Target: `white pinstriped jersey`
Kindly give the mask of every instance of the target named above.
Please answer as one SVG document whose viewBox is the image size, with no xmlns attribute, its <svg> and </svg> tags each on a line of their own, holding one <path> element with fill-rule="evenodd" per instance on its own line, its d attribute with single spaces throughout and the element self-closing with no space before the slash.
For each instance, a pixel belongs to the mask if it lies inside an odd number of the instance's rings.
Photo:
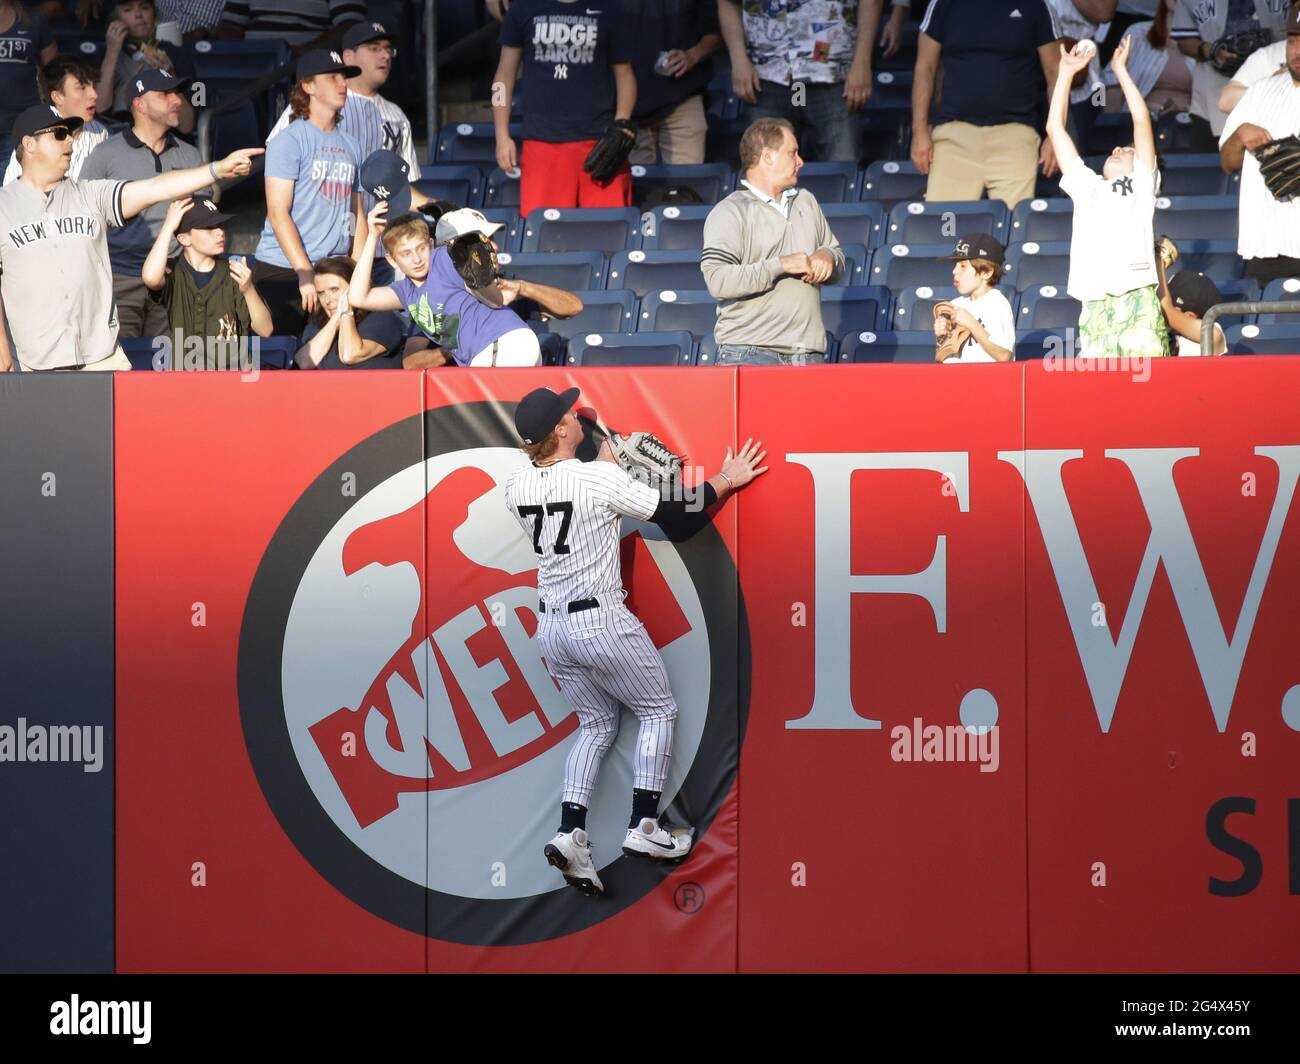
<svg viewBox="0 0 1300 1064">
<path fill-rule="evenodd" d="M 1261 176 L 1258 162 L 1251 152 L 1245 152 L 1239 199 L 1239 235 L 1238 252 L 1243 258 L 1300 257 L 1300 200 L 1279 203 L 1269 192 Z M 1260 126 L 1276 139 L 1300 133 L 1300 88 L 1295 85 L 1289 73 L 1282 71 L 1252 85 L 1226 120 L 1220 142 L 1221 147 L 1244 122 Z"/>
<path fill-rule="evenodd" d="M 382 148 L 395 152 L 409 165 L 409 180 L 413 182 L 420 179 L 421 171 L 414 145 L 410 121 L 399 106 L 378 94 L 367 97 L 349 88 L 344 108 L 337 127 L 355 139 L 361 147 L 363 161 L 373 152 Z M 289 124 L 291 113 L 286 109 L 268 135 L 267 143 Z"/>
<path fill-rule="evenodd" d="M 622 515 L 648 521 L 661 502 L 657 490 L 635 480 L 613 462 L 570 459 L 544 466 L 525 465 L 510 476 L 505 487 L 505 501 L 538 555 L 538 585 L 540 601 L 558 606 L 604 594 L 620 594 L 623 590 L 620 554 L 620 525 Z"/>
<path fill-rule="evenodd" d="M 1231 80 L 1248 88 L 1257 82 L 1278 72 L 1286 64 L 1286 38 L 1258 50 L 1246 59 Z"/>
<path fill-rule="evenodd" d="M 1094 40 L 1099 29 L 1099 23 L 1090 20 L 1079 11 L 1072 0 L 1045 0 L 1056 37 L 1070 37 L 1077 41 Z M 1095 51 L 1087 70 L 1087 75 L 1080 86 L 1071 91 L 1070 103 L 1078 103 L 1088 99 L 1098 85 L 1102 83 L 1102 72 L 1098 55 Z"/>
<path fill-rule="evenodd" d="M 1143 97 L 1147 97 L 1155 87 L 1170 61 L 1185 63 L 1190 76 L 1194 76 L 1194 60 L 1180 54 L 1173 56 L 1169 48 L 1155 49 L 1147 38 L 1152 26 L 1152 22 L 1140 22 L 1130 26 L 1123 35 L 1131 40 L 1131 50 L 1127 65 L 1128 71 Z M 1102 76 L 1106 86 L 1118 86 L 1118 80 L 1112 69 L 1108 67 Z"/>
<path fill-rule="evenodd" d="M 84 125 L 74 138 L 73 150 L 67 177 L 74 181 L 79 179 L 82 167 L 91 152 L 109 136 L 108 129 L 96 120 Z M 3 177 L 3 184 L 7 184 L 21 176 L 22 168 L 18 162 L 15 153 L 11 152 L 9 162 Z"/>
</svg>

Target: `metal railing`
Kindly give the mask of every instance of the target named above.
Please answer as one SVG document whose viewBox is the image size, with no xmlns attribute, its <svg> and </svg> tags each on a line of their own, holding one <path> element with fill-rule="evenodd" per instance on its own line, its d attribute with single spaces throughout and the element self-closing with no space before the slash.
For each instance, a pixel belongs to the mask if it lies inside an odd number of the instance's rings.
<svg viewBox="0 0 1300 1064">
<path fill-rule="evenodd" d="M 1242 301 L 1215 305 L 1206 312 L 1201 324 L 1201 355 L 1210 357 L 1214 352 L 1213 328 L 1219 317 L 1227 315 L 1231 316 L 1266 313 L 1300 313 L 1300 301 Z"/>
</svg>

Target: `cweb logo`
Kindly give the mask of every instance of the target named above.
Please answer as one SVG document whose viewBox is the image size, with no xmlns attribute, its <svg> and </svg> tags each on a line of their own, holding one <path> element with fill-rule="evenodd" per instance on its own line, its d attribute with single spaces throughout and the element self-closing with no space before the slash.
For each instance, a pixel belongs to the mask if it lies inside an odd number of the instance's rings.
<svg viewBox="0 0 1300 1064">
<path fill-rule="evenodd" d="M 536 642 L 536 555 L 502 500 L 504 481 L 525 460 L 514 444 L 513 405 L 481 402 L 444 407 L 398 423 L 355 446 L 324 471 L 287 514 L 264 554 L 247 602 L 240 642 L 239 693 L 245 740 L 262 790 L 283 828 L 310 863 L 341 892 L 379 917 L 432 938 L 469 944 L 519 944 L 572 934 L 632 905 L 662 881 L 668 870 L 622 857 L 637 721 L 624 712 L 615 746 L 605 760 L 587 824 L 608 895 L 602 906 L 579 905 L 540 852 L 555 827 L 564 763 L 578 720 L 546 671 Z M 703 837 L 733 783 L 747 710 L 738 693 L 738 673 L 748 670 L 748 633 L 734 631 L 738 592 L 732 556 L 711 524 L 677 545 L 652 525 L 624 523 L 624 554 L 633 567 L 637 611 L 664 658 L 680 708 L 672 766 L 664 794 L 678 820 L 694 823 Z M 353 475 L 356 494 L 340 493 L 340 482 Z"/>
</svg>

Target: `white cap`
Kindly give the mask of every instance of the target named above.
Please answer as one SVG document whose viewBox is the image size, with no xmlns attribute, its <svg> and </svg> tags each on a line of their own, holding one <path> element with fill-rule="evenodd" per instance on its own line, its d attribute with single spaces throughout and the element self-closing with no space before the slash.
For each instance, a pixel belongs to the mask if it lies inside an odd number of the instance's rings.
<svg viewBox="0 0 1300 1064">
<path fill-rule="evenodd" d="M 470 208 L 462 208 L 447 213 L 438 219 L 436 227 L 435 242 L 439 246 L 467 233 L 478 232 L 489 238 L 504 227 L 504 223 L 492 223 L 478 210 Z"/>
</svg>

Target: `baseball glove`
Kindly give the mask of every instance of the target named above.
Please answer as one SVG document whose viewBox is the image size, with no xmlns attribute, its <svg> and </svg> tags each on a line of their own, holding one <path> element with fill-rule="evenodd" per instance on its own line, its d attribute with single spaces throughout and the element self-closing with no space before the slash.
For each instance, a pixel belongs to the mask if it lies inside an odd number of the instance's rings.
<svg viewBox="0 0 1300 1064">
<path fill-rule="evenodd" d="M 1260 48 L 1272 43 L 1272 34 L 1268 29 L 1261 29 L 1248 30 L 1222 37 L 1215 41 L 1210 54 L 1211 64 L 1216 71 L 1227 77 L 1232 77 L 1251 54 Z"/>
<path fill-rule="evenodd" d="M 958 356 L 970 337 L 970 331 L 955 322 L 953 317 L 954 307 L 950 302 L 942 302 L 934 305 L 933 309 L 937 354 L 944 357 Z"/>
<path fill-rule="evenodd" d="M 1300 191 L 1300 138 L 1292 135 L 1268 142 L 1255 151 L 1255 157 L 1259 164 L 1261 175 L 1269 191 L 1278 201 L 1285 202 L 1293 200 Z"/>
<path fill-rule="evenodd" d="M 462 235 L 449 242 L 448 249 L 453 266 L 469 288 L 474 289 L 486 288 L 496 280 L 500 273 L 497 257 L 491 242 L 477 232 Z"/>
<path fill-rule="evenodd" d="M 628 120 L 616 120 L 596 143 L 585 160 L 583 168 L 598 182 L 607 182 L 620 171 L 630 154 L 635 142 L 636 126 Z"/>
<path fill-rule="evenodd" d="M 680 483 L 682 471 L 682 458 L 669 449 L 660 439 L 651 433 L 635 432 L 626 436 L 610 431 L 609 442 L 612 451 L 620 466 L 632 477 L 662 492 Z"/>
<path fill-rule="evenodd" d="M 1178 261 L 1179 254 L 1176 244 L 1166 235 L 1161 234 L 1156 240 L 1154 249 L 1158 258 L 1162 260 L 1166 272 Z"/>
</svg>

